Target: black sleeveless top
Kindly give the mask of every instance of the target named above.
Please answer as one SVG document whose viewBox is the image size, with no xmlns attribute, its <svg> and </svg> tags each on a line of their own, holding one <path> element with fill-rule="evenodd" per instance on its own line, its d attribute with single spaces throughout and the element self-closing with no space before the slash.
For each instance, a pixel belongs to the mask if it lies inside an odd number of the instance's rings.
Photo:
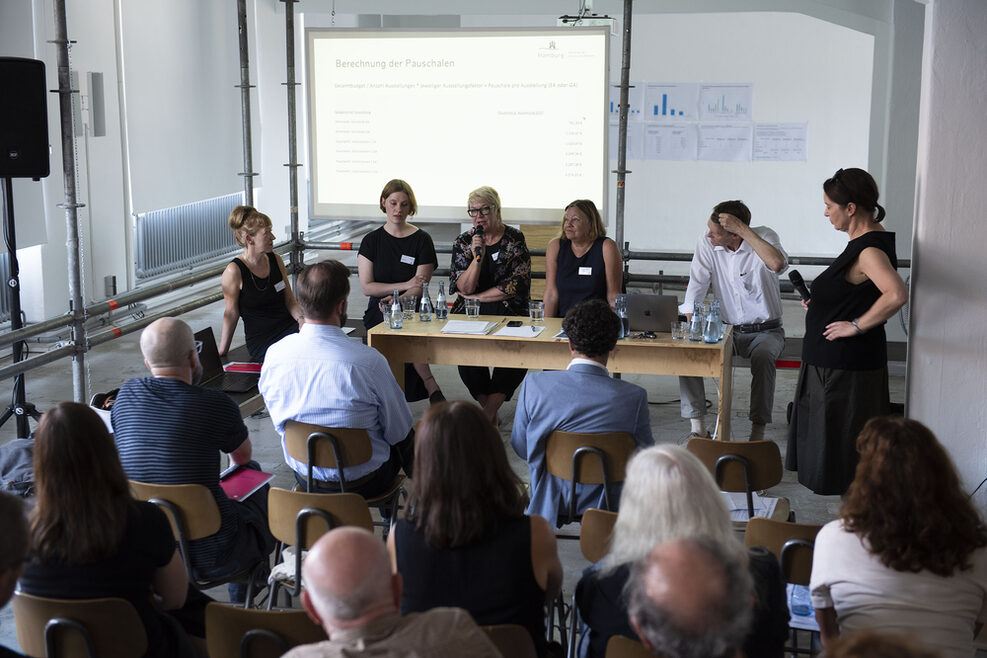
<svg viewBox="0 0 987 658">
<path fill-rule="evenodd" d="M 405 582 L 401 604 L 401 614 L 421 612 L 437 607 L 462 607 L 470 613 L 478 625 L 519 624 L 525 627 L 532 636 L 539 656 L 544 656 L 546 649 L 544 614 L 545 593 L 535 580 L 531 560 L 531 522 L 528 516 L 503 522 L 498 530 L 476 544 L 449 549 L 433 549 L 426 543 L 423 533 L 416 531 L 413 524 L 404 519 L 398 520 L 394 528 L 398 571 Z"/>
<path fill-rule="evenodd" d="M 403 283 L 415 276 L 418 266 L 430 264 L 438 266 L 437 257 L 432 239 L 428 233 L 420 229 L 401 239 L 388 234 L 383 226 L 366 235 L 361 242 L 358 255 L 363 256 L 372 262 L 374 281 L 380 283 Z M 363 318 L 364 328 L 369 329 L 383 321 L 383 317 L 379 307 L 380 297 L 370 296 Z M 429 292 L 433 303 L 437 292 L 437 286 Z"/>
<path fill-rule="evenodd" d="M 246 345 L 253 361 L 262 362 L 269 346 L 286 336 L 298 332 L 298 325 L 285 306 L 285 284 L 274 253 L 267 253 L 270 271 L 266 278 L 258 278 L 251 272 L 246 264 L 238 258 L 232 259 L 241 272 L 241 286 L 238 302 L 239 313 L 243 320 Z"/>
<path fill-rule="evenodd" d="M 563 237 L 560 241 L 557 263 L 556 286 L 558 293 L 558 317 L 564 317 L 569 308 L 582 301 L 590 299 L 607 299 L 607 286 L 603 246 L 606 237 L 600 237 L 595 240 L 588 251 L 581 257 L 576 257 L 572 250 L 570 241 Z"/>
<path fill-rule="evenodd" d="M 802 359 L 804 363 L 820 367 L 847 370 L 874 370 L 886 367 L 887 361 L 886 335 L 883 324 L 869 329 L 865 334 L 829 341 L 822 334 L 828 324 L 838 321 L 852 321 L 867 311 L 882 294 L 871 280 L 855 285 L 845 279 L 848 270 L 865 248 L 875 247 L 886 253 L 892 266 L 897 269 L 894 232 L 872 231 L 850 241 L 842 254 L 814 280 L 810 291 L 811 299 L 806 316 L 806 328 L 803 342 Z"/>
</svg>

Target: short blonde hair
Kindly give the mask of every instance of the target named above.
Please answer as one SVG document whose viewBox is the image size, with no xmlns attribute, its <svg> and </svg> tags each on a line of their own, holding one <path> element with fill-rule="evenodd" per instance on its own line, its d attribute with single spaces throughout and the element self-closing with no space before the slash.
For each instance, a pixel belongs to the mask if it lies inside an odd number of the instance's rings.
<svg viewBox="0 0 987 658">
<path fill-rule="evenodd" d="M 606 236 L 606 230 L 601 215 L 594 202 L 588 199 L 577 199 L 566 206 L 563 213 L 560 228 L 560 237 L 564 237 L 565 217 L 565 213 L 571 208 L 575 208 L 588 218 L 587 219 L 591 226 L 593 234 L 593 240 Z"/>
<path fill-rule="evenodd" d="M 235 240 L 241 247 L 246 246 L 245 237 L 259 230 L 273 227 L 272 222 L 268 216 L 260 212 L 252 206 L 240 205 L 233 209 L 229 217 L 228 224 L 233 231 Z"/>
<path fill-rule="evenodd" d="M 497 223 L 502 223 L 501 210 L 501 201 L 498 192 L 493 188 L 489 186 L 482 186 L 472 191 L 468 197 L 468 205 L 475 201 L 479 201 L 491 206 L 491 216 L 496 216 Z"/>
</svg>

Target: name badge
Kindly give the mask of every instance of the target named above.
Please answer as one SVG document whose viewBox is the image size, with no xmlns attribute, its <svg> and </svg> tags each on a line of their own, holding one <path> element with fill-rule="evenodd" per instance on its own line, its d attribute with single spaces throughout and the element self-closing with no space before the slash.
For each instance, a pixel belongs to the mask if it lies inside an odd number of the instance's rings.
<svg viewBox="0 0 987 658">
<path fill-rule="evenodd" d="M 592 276 L 592 267 L 578 267 L 578 276 Z"/>
<path fill-rule="evenodd" d="M 499 256 L 499 251 L 491 254 L 491 257 L 493 261 L 497 261 Z"/>
<path fill-rule="evenodd" d="M 280 292 L 284 290 L 286 286 L 286 284 L 284 280 L 282 280 L 275 284 L 274 288 L 276 292 Z"/>
<path fill-rule="evenodd" d="M 400 259 L 401 263 L 406 264 L 412 265 L 416 262 L 414 256 L 408 255 L 402 255 Z"/>
</svg>

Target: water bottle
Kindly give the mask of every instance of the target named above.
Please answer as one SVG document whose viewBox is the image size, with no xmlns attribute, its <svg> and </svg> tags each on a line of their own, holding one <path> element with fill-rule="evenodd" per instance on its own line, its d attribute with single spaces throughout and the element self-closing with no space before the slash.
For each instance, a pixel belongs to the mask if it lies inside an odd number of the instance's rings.
<svg viewBox="0 0 987 658">
<path fill-rule="evenodd" d="M 390 319 L 390 325 L 391 329 L 400 329 L 403 327 L 402 312 L 399 294 L 399 290 L 395 289 L 393 292 Z"/>
<path fill-rule="evenodd" d="M 813 610 L 808 587 L 803 585 L 791 585 L 790 610 L 792 614 L 800 616 L 812 616 Z"/>
<path fill-rule="evenodd" d="M 721 305 L 718 299 L 713 301 L 714 306 L 720 321 L 719 320 L 718 340 L 723 339 L 725 331 L 725 327 L 721 310 Z"/>
<path fill-rule="evenodd" d="M 707 343 L 715 343 L 719 341 L 721 325 L 720 316 L 719 303 L 715 301 L 711 304 L 710 311 L 705 320 L 705 326 L 703 334 L 703 340 Z"/>
<path fill-rule="evenodd" d="M 435 318 L 438 320 L 445 320 L 448 316 L 448 308 L 444 288 L 444 282 L 439 282 L 439 290 L 435 304 Z"/>
<path fill-rule="evenodd" d="M 691 320 L 689 334 L 689 340 L 697 342 L 703 340 L 704 318 L 703 308 L 701 302 L 696 302 L 694 306 L 694 311 Z"/>
<path fill-rule="evenodd" d="M 630 333 L 629 328 L 629 319 L 627 311 L 627 300 L 625 294 L 620 294 L 616 297 L 615 304 L 615 311 L 620 321 L 620 329 L 618 339 L 627 337 Z"/>
<path fill-rule="evenodd" d="M 419 319 L 423 322 L 430 322 L 432 319 L 432 304 L 429 295 L 427 283 L 423 283 L 422 290 L 422 296 L 419 307 Z"/>
</svg>

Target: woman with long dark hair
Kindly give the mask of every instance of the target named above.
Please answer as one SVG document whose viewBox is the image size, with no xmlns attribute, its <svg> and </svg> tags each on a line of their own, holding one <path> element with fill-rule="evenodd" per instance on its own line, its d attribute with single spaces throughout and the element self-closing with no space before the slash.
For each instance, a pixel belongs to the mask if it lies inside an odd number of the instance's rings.
<svg viewBox="0 0 987 658">
<path fill-rule="evenodd" d="M 987 606 L 987 527 L 964 491 L 948 454 L 928 428 L 913 419 L 889 416 L 871 419 L 855 442 L 861 458 L 838 519 L 825 525 L 815 539 L 810 589 L 824 646 L 840 634 L 866 628 L 888 633 L 913 635 L 944 658 L 974 656 L 973 640 L 983 622 Z"/>
<path fill-rule="evenodd" d="M 160 611 L 182 609 L 191 588 L 167 518 L 153 504 L 134 500 L 114 445 L 102 419 L 86 405 L 63 401 L 44 414 L 35 433 L 34 464 L 37 497 L 31 523 L 32 557 L 19 584 L 23 592 L 53 598 L 77 599 L 120 596 L 132 603 L 143 621 L 148 638 L 148 656 L 177 656 L 196 655 L 179 621 Z M 186 609 L 181 622 L 190 631 L 204 639 L 204 604 L 198 607 L 199 617 Z M 203 595 L 192 589 L 195 604 L 202 603 Z"/>
<path fill-rule="evenodd" d="M 540 656 L 546 653 L 544 606 L 561 589 L 562 567 L 557 554 L 553 530 L 545 518 L 524 515 L 527 500 L 521 481 L 509 466 L 501 436 L 478 407 L 468 402 L 443 403 L 430 407 L 423 416 L 416 433 L 413 491 L 406 518 L 397 521 L 387 541 L 397 571 L 403 575 L 402 615 L 438 607 L 461 607 L 469 611 L 479 625 L 520 624 L 529 631 Z"/>
</svg>

